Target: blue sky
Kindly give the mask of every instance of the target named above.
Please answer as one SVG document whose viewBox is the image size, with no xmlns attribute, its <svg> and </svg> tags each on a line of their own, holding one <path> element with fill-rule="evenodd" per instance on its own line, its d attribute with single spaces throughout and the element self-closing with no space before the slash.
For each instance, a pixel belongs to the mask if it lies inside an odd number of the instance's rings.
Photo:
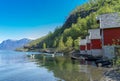
<svg viewBox="0 0 120 81">
<path fill-rule="evenodd" d="M 35 39 L 45 35 L 50 31 L 54 31 L 55 27 L 60 26 L 64 23 L 66 19 L 72 10 L 73 10 L 78 6 L 84 3 L 88 0 L 0 0 L 0 42 L 7 39 L 17 39 L 26 38 Z"/>
</svg>

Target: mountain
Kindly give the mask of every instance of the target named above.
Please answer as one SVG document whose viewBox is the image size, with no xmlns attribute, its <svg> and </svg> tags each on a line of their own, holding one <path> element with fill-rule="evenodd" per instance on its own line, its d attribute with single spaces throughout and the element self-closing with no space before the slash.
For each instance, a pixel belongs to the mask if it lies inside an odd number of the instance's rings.
<svg viewBox="0 0 120 81">
<path fill-rule="evenodd" d="M 22 47 L 30 42 L 31 42 L 31 40 L 26 38 L 18 40 L 13 40 L 9 39 L 4 41 L 0 44 L 0 49 L 3 50 L 16 50 L 14 49 Z"/>
<path fill-rule="evenodd" d="M 88 29 L 92 29 L 100 27 L 99 26 L 99 24 L 97 22 L 96 17 L 100 15 L 101 14 L 117 12 L 120 12 L 120 0 L 88 0 L 88 2 L 76 8 L 71 12 L 63 25 L 64 26 L 58 27 L 57 26 L 54 32 L 50 32 L 45 36 L 36 40 L 33 41 L 29 43 L 27 47 L 29 47 L 24 49 L 33 50 L 40 49 L 44 47 L 43 45 L 46 45 L 46 48 L 58 48 L 58 50 L 68 50 L 68 48 L 79 49 L 79 42 L 81 38 L 85 38 L 86 35 L 88 35 Z"/>
</svg>

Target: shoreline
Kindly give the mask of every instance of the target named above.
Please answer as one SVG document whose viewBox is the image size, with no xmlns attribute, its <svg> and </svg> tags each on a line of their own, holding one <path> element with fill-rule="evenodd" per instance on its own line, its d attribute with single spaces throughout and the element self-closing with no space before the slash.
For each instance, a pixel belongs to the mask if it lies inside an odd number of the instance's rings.
<svg viewBox="0 0 120 81">
<path fill-rule="evenodd" d="M 107 71 L 105 71 L 103 76 L 105 77 L 102 77 L 100 81 L 120 81 L 120 72 L 117 71 L 117 69 L 112 68 L 108 69 Z"/>
</svg>

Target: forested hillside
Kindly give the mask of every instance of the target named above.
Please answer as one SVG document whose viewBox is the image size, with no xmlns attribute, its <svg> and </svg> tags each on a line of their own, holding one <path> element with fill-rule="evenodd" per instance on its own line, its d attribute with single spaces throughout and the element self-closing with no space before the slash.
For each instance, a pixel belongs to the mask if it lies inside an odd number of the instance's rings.
<svg viewBox="0 0 120 81">
<path fill-rule="evenodd" d="M 73 11 L 70 14 L 68 18 L 65 23 L 64 23 L 62 27 L 56 27 L 55 31 L 53 32 L 49 32 L 46 36 L 33 41 L 28 45 L 27 45 L 26 49 L 30 50 L 34 50 L 44 48 L 44 49 L 47 48 L 57 48 L 59 50 L 64 50 L 69 48 L 70 49 L 77 49 L 75 50 L 79 49 L 79 41 L 81 38 L 85 38 L 85 37 L 88 33 L 87 34 L 88 29 L 98 28 L 100 26 L 97 24 L 96 17 L 101 14 L 108 13 L 119 12 L 120 10 L 120 0 L 91 0 L 85 4 L 82 5 L 78 7 Z"/>
</svg>

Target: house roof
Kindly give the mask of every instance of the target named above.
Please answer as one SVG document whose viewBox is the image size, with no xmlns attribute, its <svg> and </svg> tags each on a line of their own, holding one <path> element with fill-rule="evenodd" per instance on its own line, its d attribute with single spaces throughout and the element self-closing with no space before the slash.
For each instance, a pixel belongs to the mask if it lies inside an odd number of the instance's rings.
<svg viewBox="0 0 120 81">
<path fill-rule="evenodd" d="M 110 14 L 105 14 L 99 15 L 96 19 L 100 21 L 100 29 L 112 28 L 116 28 L 120 27 L 120 13 L 108 13 Z"/>
<path fill-rule="evenodd" d="M 89 34 L 89 39 L 101 39 L 100 33 L 100 29 L 89 29 L 88 32 L 90 35 Z"/>
</svg>

